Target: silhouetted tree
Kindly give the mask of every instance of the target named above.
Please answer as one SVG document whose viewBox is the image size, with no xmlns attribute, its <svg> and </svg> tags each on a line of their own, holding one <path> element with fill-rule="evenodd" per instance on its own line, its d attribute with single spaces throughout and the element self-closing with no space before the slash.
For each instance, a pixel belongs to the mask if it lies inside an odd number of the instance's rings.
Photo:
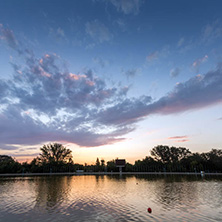
<svg viewBox="0 0 222 222">
<path fill-rule="evenodd" d="M 95 171 L 100 171 L 100 169 L 101 167 L 99 158 L 97 156 L 96 162 Z"/>
<path fill-rule="evenodd" d="M 114 172 L 118 170 L 116 167 L 115 162 L 115 160 L 110 160 L 112 161 L 107 161 L 107 171 L 110 171 L 108 172 L 113 171 Z"/>
<path fill-rule="evenodd" d="M 210 168 L 215 171 L 215 170 L 218 171 L 222 171 L 222 149 L 212 149 L 211 151 L 206 153 L 205 155 L 207 164 L 207 167 Z"/>
<path fill-rule="evenodd" d="M 163 164 L 176 163 L 186 157 L 192 153 L 188 150 L 188 149 L 180 147 L 178 148 L 174 147 L 170 147 L 161 145 L 158 145 L 151 150 L 151 154 L 157 161 L 161 161 Z"/>
<path fill-rule="evenodd" d="M 105 171 L 105 160 L 103 159 L 101 159 L 101 170 L 104 171 Z"/>
<path fill-rule="evenodd" d="M 4 155 L 0 155 L 0 173 L 20 173 L 22 168 L 21 169 L 21 164 L 16 161 L 10 156 Z"/>
<path fill-rule="evenodd" d="M 51 144 L 45 145 L 41 148 L 40 149 L 42 153 L 41 152 L 39 159 L 42 161 L 40 162 L 53 163 L 59 163 L 57 162 L 67 163 L 71 161 L 72 161 L 72 156 L 71 152 L 73 152 L 69 149 L 68 149 L 61 144 L 55 143 Z"/>
</svg>

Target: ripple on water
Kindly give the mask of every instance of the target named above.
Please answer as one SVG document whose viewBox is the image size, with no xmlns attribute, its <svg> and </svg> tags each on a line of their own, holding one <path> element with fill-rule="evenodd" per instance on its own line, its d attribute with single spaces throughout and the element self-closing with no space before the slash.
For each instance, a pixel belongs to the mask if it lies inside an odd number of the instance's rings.
<svg viewBox="0 0 222 222">
<path fill-rule="evenodd" d="M 8 180 L 0 183 L 0 187 L 1 191 L 0 196 L 0 221 L 30 221 L 34 222 L 41 221 L 124 221 L 219 221 L 222 216 L 222 203 L 221 199 L 222 193 L 222 182 L 213 180 L 199 180 L 175 179 L 160 177 L 132 177 L 88 176 L 74 176 L 72 177 L 41 177 L 32 179 Z M 152 208 L 152 215 L 147 212 L 148 206 Z"/>
</svg>

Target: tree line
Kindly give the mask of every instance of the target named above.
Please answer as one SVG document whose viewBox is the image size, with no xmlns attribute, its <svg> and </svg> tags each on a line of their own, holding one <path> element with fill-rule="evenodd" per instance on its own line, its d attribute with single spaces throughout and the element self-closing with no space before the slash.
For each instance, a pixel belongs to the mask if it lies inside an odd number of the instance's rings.
<svg viewBox="0 0 222 222">
<path fill-rule="evenodd" d="M 183 147 L 171 147 L 163 145 L 158 145 L 151 150 L 150 155 L 141 160 L 136 160 L 134 164 L 127 163 L 123 169 L 126 172 L 198 172 L 202 171 L 209 172 L 222 172 L 222 149 L 213 149 L 209 152 L 193 153 L 188 149 Z M 99 160 L 99 158 L 96 159 L 95 163 L 90 165 L 86 164 L 78 164 L 73 162 L 72 151 L 61 144 L 54 143 L 52 144 L 47 144 L 40 148 L 41 153 L 29 163 L 28 162 L 20 163 L 10 156 L 4 155 L 0 155 L 0 173 L 39 173 L 72 172 L 76 172 L 77 170 L 81 170 L 85 172 L 118 172 L 118 168 L 116 167 L 114 159 L 106 162 L 104 159 Z"/>
</svg>

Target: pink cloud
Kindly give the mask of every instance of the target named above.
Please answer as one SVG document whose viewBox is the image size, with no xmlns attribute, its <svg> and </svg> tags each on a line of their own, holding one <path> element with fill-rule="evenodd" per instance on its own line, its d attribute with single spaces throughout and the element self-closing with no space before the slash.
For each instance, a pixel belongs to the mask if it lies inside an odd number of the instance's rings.
<svg viewBox="0 0 222 222">
<path fill-rule="evenodd" d="M 190 141 L 188 139 L 184 139 L 182 140 L 178 140 L 175 142 L 185 142 Z"/>
<path fill-rule="evenodd" d="M 174 139 L 172 140 L 179 139 L 187 139 L 189 137 L 187 136 L 174 136 L 172 137 L 168 137 L 168 139 Z"/>
<path fill-rule="evenodd" d="M 92 81 L 88 80 L 87 79 L 86 84 L 90 86 L 94 86 L 96 84 Z"/>
<path fill-rule="evenodd" d="M 71 79 L 78 80 L 82 78 L 86 78 L 86 75 L 81 75 L 70 73 L 69 72 L 69 76 Z"/>
</svg>

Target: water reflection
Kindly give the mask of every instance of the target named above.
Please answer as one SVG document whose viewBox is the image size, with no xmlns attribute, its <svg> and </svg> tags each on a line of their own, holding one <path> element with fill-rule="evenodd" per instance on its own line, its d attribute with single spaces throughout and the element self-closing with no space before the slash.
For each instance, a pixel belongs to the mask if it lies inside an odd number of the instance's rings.
<svg viewBox="0 0 222 222">
<path fill-rule="evenodd" d="M 49 177 L 43 178 L 39 177 L 35 179 L 36 189 L 36 201 L 35 208 L 39 208 L 48 210 L 52 210 L 57 206 L 61 205 L 62 202 L 67 199 L 70 189 L 71 177 L 55 177 L 51 176 L 53 177 Z"/>
<path fill-rule="evenodd" d="M 0 178 L 0 221 L 173 221 L 207 221 L 211 220 L 218 221 L 222 218 L 222 178 L 218 177 L 207 177 L 203 178 L 194 176 L 180 176 L 140 175 L 105 175 L 87 176 L 82 175 L 78 176 L 63 176 L 16 178 Z M 154 209 L 152 214 L 147 214 L 147 207 Z"/>
</svg>

